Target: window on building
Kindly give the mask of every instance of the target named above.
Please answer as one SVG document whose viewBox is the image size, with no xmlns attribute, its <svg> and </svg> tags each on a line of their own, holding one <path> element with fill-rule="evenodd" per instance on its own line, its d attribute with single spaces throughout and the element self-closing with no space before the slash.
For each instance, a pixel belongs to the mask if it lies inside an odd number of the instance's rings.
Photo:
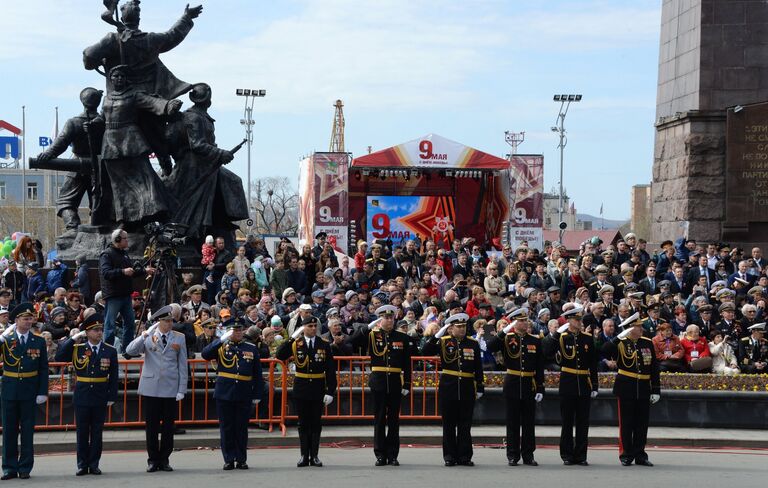
<svg viewBox="0 0 768 488">
<path fill-rule="evenodd" d="M 37 201 L 38 199 L 38 186 L 37 182 L 28 182 L 27 185 L 27 199 L 30 200 Z"/>
<path fill-rule="evenodd" d="M 6 182 L 4 181 L 0 181 L 0 200 L 6 200 L 7 195 L 6 192 Z"/>
</svg>

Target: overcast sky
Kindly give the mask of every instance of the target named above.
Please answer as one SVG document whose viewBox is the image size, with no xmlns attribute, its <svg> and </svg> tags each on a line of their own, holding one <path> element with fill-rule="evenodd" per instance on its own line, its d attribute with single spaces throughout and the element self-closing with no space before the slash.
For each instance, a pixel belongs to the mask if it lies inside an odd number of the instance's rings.
<svg viewBox="0 0 768 488">
<path fill-rule="evenodd" d="M 179 79 L 191 82 L 205 81 L 213 87 L 218 144 L 229 148 L 242 140 L 242 99 L 233 95 L 236 87 L 266 88 L 268 96 L 255 102 L 256 133 L 252 156 L 253 178 L 281 174 L 297 179 L 299 158 L 311 152 L 328 150 L 335 99 L 341 98 L 345 105 L 347 150 L 361 156 L 369 145 L 379 150 L 432 132 L 498 156 L 507 153 L 503 131 L 527 131 L 519 152 L 545 154 L 545 190 L 551 190 L 559 180 L 558 136 L 549 129 L 556 121 L 558 105 L 551 100 L 554 93 L 582 93 L 585 100 L 572 106 L 565 123 L 569 138 L 565 154 L 565 186 L 579 211 L 598 215 L 601 204 L 605 204 L 605 219 L 629 218 L 630 186 L 651 181 L 660 15 L 660 0 L 512 0 L 296 0 L 286 1 L 218 0 L 203 2 L 204 12 L 183 44 L 161 58 Z M 103 87 L 103 77 L 82 67 L 82 49 L 113 29 L 98 18 L 104 9 L 100 0 L 3 2 L 2 87 L 0 94 L 0 119 L 21 126 L 21 105 L 27 105 L 27 155 L 39 153 L 38 137 L 52 134 L 55 106 L 59 106 L 61 121 L 79 111 L 78 92 L 85 86 Z M 164 31 L 183 13 L 186 2 L 143 0 L 141 30 Z M 246 153 L 243 149 L 230 167 L 246 179 Z"/>
</svg>

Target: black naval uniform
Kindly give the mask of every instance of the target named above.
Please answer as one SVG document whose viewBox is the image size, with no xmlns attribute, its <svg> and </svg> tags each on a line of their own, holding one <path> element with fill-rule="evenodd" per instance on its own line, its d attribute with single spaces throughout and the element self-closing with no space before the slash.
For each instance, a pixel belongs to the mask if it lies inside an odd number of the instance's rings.
<svg viewBox="0 0 768 488">
<path fill-rule="evenodd" d="M 559 386 L 560 405 L 562 424 L 560 444 L 560 454 L 565 464 L 587 463 L 588 436 L 591 392 L 598 390 L 598 377 L 597 373 L 598 355 L 594 345 L 593 335 L 582 332 L 576 334 L 567 331 L 561 334 L 556 332 L 548 338 L 548 347 L 554 348 L 561 367 Z M 575 424 L 576 436 L 574 443 L 573 430 Z"/>
<path fill-rule="evenodd" d="M 460 341 L 452 336 L 447 335 L 438 339 L 433 337 L 425 343 L 421 353 L 426 356 L 439 355 L 441 362 L 442 372 L 440 377 L 438 393 L 443 425 L 443 456 L 446 463 L 467 464 L 473 457 L 471 430 L 476 393 L 484 393 L 484 378 L 482 364 L 482 354 L 477 340 L 466 336 Z"/>
<path fill-rule="evenodd" d="M 647 464 L 648 456 L 645 450 L 649 420 L 651 394 L 660 394 L 660 378 L 659 367 L 652 340 L 646 337 L 641 337 L 636 341 L 628 337 L 623 339 L 617 337 L 603 346 L 604 350 L 616 355 L 617 359 L 618 373 L 615 378 L 613 393 L 618 398 L 620 460 L 627 465 L 634 461 L 638 464 Z"/>
<path fill-rule="evenodd" d="M 298 427 L 301 455 L 300 463 L 317 464 L 320 439 L 322 427 L 323 399 L 325 395 L 334 395 L 337 387 L 336 370 L 330 343 L 319 336 L 309 339 L 301 335 L 298 339 L 291 338 L 280 345 L 276 352 L 276 358 L 285 361 L 292 357 L 296 368 L 292 394 L 293 400 L 298 417 Z"/>
<path fill-rule="evenodd" d="M 528 334 L 521 336 L 513 331 L 509 334 L 500 333 L 488 341 L 488 350 L 492 352 L 502 351 L 506 372 L 503 389 L 507 404 L 506 413 L 506 424 L 507 454 L 508 461 L 514 465 L 522 458 L 525 463 L 529 464 L 534 460 L 533 455 L 535 448 L 535 411 L 536 407 L 535 396 L 538 393 L 544 394 L 544 355 L 541 338 Z"/>
<path fill-rule="evenodd" d="M 244 340 L 238 342 L 230 341 L 223 343 L 217 339 L 204 348 L 201 354 L 205 360 L 216 360 L 218 364 L 214 395 L 220 427 L 221 447 L 226 469 L 232 469 L 234 462 L 241 469 L 247 469 L 248 424 L 253 400 L 262 400 L 262 369 L 257 346 Z"/>
<path fill-rule="evenodd" d="M 410 337 L 394 329 L 388 333 L 377 328 L 370 331 L 366 325 L 361 325 L 355 333 L 347 340 L 354 347 L 361 347 L 371 358 L 371 373 L 369 377 L 369 386 L 373 396 L 374 418 L 374 452 L 378 462 L 385 464 L 396 462 L 400 447 L 399 426 L 399 418 L 401 403 L 401 389 L 410 390 L 411 378 L 411 366 Z"/>
<path fill-rule="evenodd" d="M 55 358 L 57 362 L 70 362 L 77 377 L 73 400 L 75 412 L 77 437 L 77 465 L 79 474 L 85 474 L 89 471 L 94 474 L 100 474 L 99 463 L 102 452 L 103 427 L 106 419 L 107 403 L 117 401 L 118 375 L 118 361 L 117 352 L 114 347 L 102 341 L 96 346 L 90 344 L 87 340 L 79 344 L 70 338 L 63 343 L 58 350 Z"/>
</svg>

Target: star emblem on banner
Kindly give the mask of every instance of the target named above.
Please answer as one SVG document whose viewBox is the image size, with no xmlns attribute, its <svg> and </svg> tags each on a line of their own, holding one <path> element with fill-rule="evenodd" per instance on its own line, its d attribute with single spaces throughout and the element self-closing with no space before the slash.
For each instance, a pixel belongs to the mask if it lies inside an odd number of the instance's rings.
<svg viewBox="0 0 768 488">
<path fill-rule="evenodd" d="M 319 201 L 322 202 L 342 192 L 346 191 L 346 168 L 339 166 L 336 172 L 325 171 L 323 170 L 316 175 L 320 177 L 320 192 Z"/>
<path fill-rule="evenodd" d="M 430 236 L 434 234 L 434 228 L 437 218 L 451 217 L 446 208 L 446 198 L 438 197 L 425 197 L 420 199 L 419 207 L 411 214 L 401 217 L 400 221 L 414 233 L 423 236 Z"/>
</svg>

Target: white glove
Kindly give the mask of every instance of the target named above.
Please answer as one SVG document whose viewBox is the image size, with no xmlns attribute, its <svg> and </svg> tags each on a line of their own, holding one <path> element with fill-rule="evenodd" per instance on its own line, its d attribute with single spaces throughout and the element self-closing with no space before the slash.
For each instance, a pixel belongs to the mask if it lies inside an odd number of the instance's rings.
<svg viewBox="0 0 768 488">
<path fill-rule="evenodd" d="M 595 399 L 598 395 L 598 391 L 595 390 L 590 393 L 591 398 Z"/>
<path fill-rule="evenodd" d="M 534 398 L 537 403 L 541 402 L 543 398 L 543 394 L 541 393 L 536 393 Z"/>
<path fill-rule="evenodd" d="M 620 339 L 624 339 L 628 337 L 631 331 L 632 330 L 628 328 L 621 332 L 617 337 Z"/>
<path fill-rule="evenodd" d="M 261 400 L 259 399 L 253 399 L 252 402 L 252 404 L 256 405 L 260 403 Z"/>
<path fill-rule="evenodd" d="M 476 392 L 475 396 L 476 398 L 476 400 L 478 400 L 483 397 L 483 392 Z"/>
<path fill-rule="evenodd" d="M 0 342 L 5 342 L 7 337 L 11 335 L 15 329 L 16 328 L 15 324 L 14 324 L 5 329 L 1 335 L 0 336 Z"/>
<path fill-rule="evenodd" d="M 401 394 L 404 398 L 405 397 L 409 394 L 409 390 L 407 389 L 401 389 Z"/>
<path fill-rule="evenodd" d="M 569 325 L 567 324 L 565 324 L 561 326 L 557 329 L 557 331 L 560 335 L 569 329 Z"/>
<path fill-rule="evenodd" d="M 220 337 L 220 341 L 223 343 L 225 343 L 229 341 L 233 333 L 233 329 L 229 329 Z"/>
<path fill-rule="evenodd" d="M 177 402 L 183 400 L 185 394 L 181 393 L 177 393 L 175 398 Z"/>
<path fill-rule="evenodd" d="M 46 402 L 48 398 L 46 395 L 37 395 L 36 398 L 36 404 L 40 405 Z"/>
<path fill-rule="evenodd" d="M 515 326 L 517 321 L 512 321 L 512 322 L 503 328 L 502 330 L 504 334 L 507 334 L 511 332 Z"/>
<path fill-rule="evenodd" d="M 447 332 L 447 330 L 450 326 L 450 324 L 446 324 L 435 334 L 435 338 L 439 339 L 440 338 Z"/>
<path fill-rule="evenodd" d="M 304 329 L 303 325 L 296 330 L 294 332 L 291 336 L 294 340 L 298 339 L 302 334 Z"/>
<path fill-rule="evenodd" d="M 370 330 L 374 328 L 378 323 L 381 319 L 376 319 L 368 324 L 368 329 Z"/>
<path fill-rule="evenodd" d="M 73 329 L 73 333 L 75 331 L 77 331 L 73 336 L 72 337 L 73 340 L 77 341 L 82 339 L 86 337 L 86 331 L 79 331 L 76 330 L 78 329 Z"/>
<path fill-rule="evenodd" d="M 151 326 L 145 331 L 142 334 L 145 338 L 152 334 L 156 329 L 157 327 L 157 323 Z"/>
<path fill-rule="evenodd" d="M 112 407 L 110 406 L 114 405 L 115 402 L 113 401 L 108 401 L 107 404 L 108 407 Z"/>
<path fill-rule="evenodd" d="M 333 401 L 333 397 L 330 395 L 324 395 L 323 400 L 324 405 L 327 406 Z"/>
<path fill-rule="evenodd" d="M 656 404 L 660 399 L 660 395 L 658 394 L 651 394 L 650 397 L 650 403 L 652 404 Z"/>
</svg>

